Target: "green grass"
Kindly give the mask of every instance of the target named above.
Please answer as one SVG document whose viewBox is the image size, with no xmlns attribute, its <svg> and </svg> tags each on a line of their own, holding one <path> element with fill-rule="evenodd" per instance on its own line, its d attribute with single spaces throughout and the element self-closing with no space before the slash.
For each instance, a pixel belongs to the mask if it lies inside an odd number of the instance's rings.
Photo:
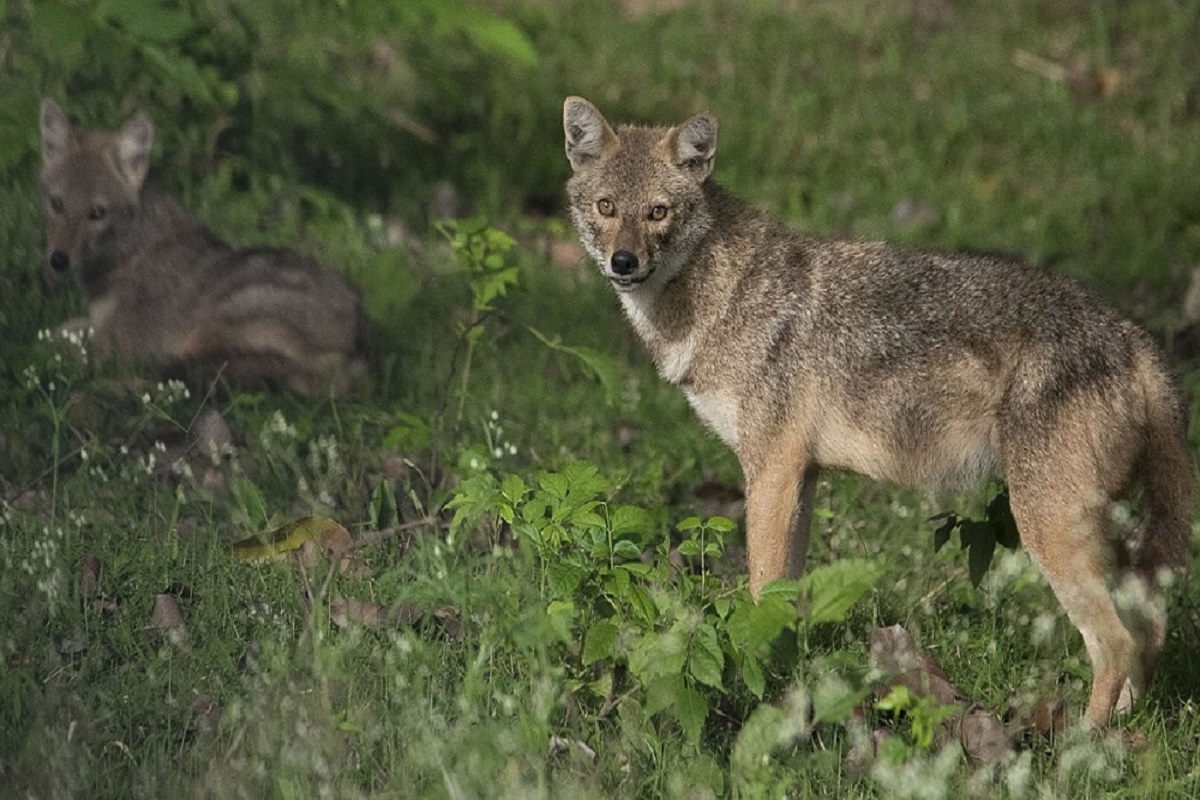
<svg viewBox="0 0 1200 800">
<path fill-rule="evenodd" d="M 487 500 L 485 475 L 536 480 L 586 461 L 599 467 L 598 515 L 629 505 L 646 510 L 631 538 L 653 554 L 688 516 L 737 515 L 737 506 L 702 498 L 708 488 L 735 495 L 741 480 L 736 460 L 657 377 L 595 271 L 551 264 L 540 243 L 563 232 L 561 98 L 587 95 L 613 120 L 670 123 L 707 108 L 722 122 L 716 177 L 793 225 L 818 233 L 894 240 L 923 246 L 1013 250 L 1075 275 L 1161 335 L 1169 335 L 1200 250 L 1200 2 L 811 2 L 685 3 L 676 11 L 629 17 L 604 1 L 493 0 L 482 5 L 524 30 L 539 59 L 527 66 L 454 37 L 429 44 L 418 27 L 372 31 L 400 46 L 402 83 L 385 88 L 371 71 L 366 23 L 317 4 L 294 11 L 302 39 L 351 72 L 342 86 L 317 62 L 289 66 L 287 42 L 215 34 L 240 23 L 220 1 L 185 4 L 202 23 L 197 45 L 173 44 L 243 92 L 218 114 L 161 73 L 145 72 L 126 99 L 119 64 L 91 76 L 76 62 L 0 33 L 0 73 L 13 101 L 0 120 L 0 606 L 0 795 L 47 797 L 281 797 L 936 796 L 1192 797 L 1200 788 L 1195 580 L 1181 590 L 1164 663 L 1145 703 L 1110 736 L 1023 740 L 997 769 L 943 747 L 854 775 L 843 762 L 860 735 L 842 714 L 809 730 L 799 709 L 865 679 L 870 628 L 901 623 L 965 693 L 992 713 L 1060 694 L 1078 717 L 1091 677 L 1081 642 L 1025 554 L 1000 553 L 982 587 L 972 587 L 958 544 L 933 552 L 934 513 L 980 514 L 989 492 L 937 499 L 836 474 L 818 488 L 811 567 L 872 558 L 886 571 L 837 623 L 799 624 L 761 653 L 767 693 L 760 702 L 727 659 L 718 689 L 683 673 L 710 711 L 694 739 L 679 705 L 638 677 L 634 644 L 671 654 L 670 629 L 695 637 L 719 600 L 737 603 L 737 533 L 705 577 L 679 569 L 645 583 L 660 628 L 638 628 L 634 595 L 604 587 L 614 561 L 580 555 L 589 524 L 567 524 L 561 545 L 538 547 L 489 513 L 439 512 L 456 493 Z M 128 383 L 112 366 L 63 359 L 39 335 L 80 310 L 72 286 L 43 287 L 35 109 L 40 93 L 55 94 L 80 121 L 111 125 L 148 100 L 161 135 L 154 173 L 230 240 L 298 245 L 343 268 L 364 291 L 374 332 L 373 377 L 358 395 L 337 401 Z M 496 302 L 465 374 L 458 332 L 473 314 L 468 282 L 429 220 L 430 197 L 443 178 L 494 224 L 517 237 L 518 284 Z M 387 508 L 391 498 L 402 521 L 436 518 L 361 550 L 365 575 L 329 574 L 327 563 L 240 563 L 229 543 L 314 513 L 329 516 L 360 537 Z M 1013 63 L 1017 51 L 1120 76 L 1112 95 L 1077 91 Z M 438 136 L 417 142 L 354 104 L 371 87 Z M 204 409 L 216 409 L 231 430 L 231 447 L 215 461 L 202 451 L 194 425 Z M 414 612 L 383 624 L 338 624 L 340 603 L 351 599 Z M 582 360 L 543 345 L 529 330 L 611 360 L 617 380 L 610 394 Z M 584 659 L 590 625 L 619 617 L 621 632 L 607 658 Z M 187 632 L 173 634 L 151 624 L 158 594 L 178 604 Z M 1197 365 L 1176 363 L 1196 418 Z M 88 554 L 99 560 L 99 596 L 83 596 Z M 903 200 L 934 212 L 916 225 L 894 213 Z M 585 575 L 574 592 L 560 583 L 567 562 Z M 15 1 L 7 10 L 18 32 L 30 4 Z M 400 223 L 407 244 L 390 246 L 383 232 Z"/>
</svg>

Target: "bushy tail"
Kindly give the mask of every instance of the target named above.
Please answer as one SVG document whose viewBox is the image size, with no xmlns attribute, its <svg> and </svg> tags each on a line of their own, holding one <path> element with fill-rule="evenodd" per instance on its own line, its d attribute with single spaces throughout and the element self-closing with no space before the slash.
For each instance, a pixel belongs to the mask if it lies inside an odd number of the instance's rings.
<svg viewBox="0 0 1200 800">
<path fill-rule="evenodd" d="M 1142 459 L 1143 489 L 1147 515 L 1138 569 L 1151 586 L 1159 585 L 1168 575 L 1178 584 L 1185 578 L 1191 554 L 1192 525 L 1195 500 L 1195 471 L 1187 437 L 1187 416 L 1181 398 L 1156 357 L 1142 358 L 1140 373 L 1146 401 L 1146 444 Z"/>
</svg>

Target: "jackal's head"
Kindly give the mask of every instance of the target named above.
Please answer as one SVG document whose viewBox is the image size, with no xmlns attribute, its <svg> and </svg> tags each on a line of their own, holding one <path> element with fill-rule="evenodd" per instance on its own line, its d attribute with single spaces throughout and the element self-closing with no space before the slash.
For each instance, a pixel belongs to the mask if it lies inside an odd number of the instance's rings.
<svg viewBox="0 0 1200 800">
<path fill-rule="evenodd" d="M 106 270 L 114 257 L 121 233 L 129 228 L 138 209 L 140 192 L 146 176 L 154 133 L 153 123 L 143 114 L 138 114 L 116 132 L 88 132 L 73 128 L 64 112 L 53 100 L 43 100 L 40 115 L 43 161 L 41 177 L 48 244 L 48 263 L 56 272 L 65 272 L 73 268 L 86 285 L 90 272 Z"/>
<path fill-rule="evenodd" d="M 565 152 L 575 172 L 567 185 L 573 222 L 585 247 L 618 292 L 632 292 L 645 284 L 660 287 L 680 270 L 712 224 L 702 186 L 712 171 L 717 139 L 718 121 L 709 114 L 699 114 L 672 128 L 622 126 L 614 130 L 594 105 L 579 97 L 568 97 L 564 105 Z"/>
</svg>

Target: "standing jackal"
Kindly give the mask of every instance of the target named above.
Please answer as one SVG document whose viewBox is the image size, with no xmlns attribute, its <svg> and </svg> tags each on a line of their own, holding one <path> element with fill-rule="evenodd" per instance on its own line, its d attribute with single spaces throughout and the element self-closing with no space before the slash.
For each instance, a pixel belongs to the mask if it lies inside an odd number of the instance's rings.
<svg viewBox="0 0 1200 800">
<path fill-rule="evenodd" d="M 880 243 L 818 240 L 787 230 L 709 180 L 716 150 L 718 121 L 705 113 L 670 128 L 612 126 L 591 103 L 573 96 L 564 105 L 565 150 L 575 173 L 567 184 L 571 214 L 584 246 L 616 290 L 624 310 L 667 381 L 681 386 L 696 412 L 737 454 L 747 482 L 747 535 L 750 589 L 757 594 L 768 581 L 802 573 L 818 471 L 825 466 L 934 490 L 970 485 L 996 473 L 1006 478 L 1020 537 L 1083 638 L 1095 672 L 1086 718 L 1102 726 L 1141 695 L 1166 639 L 1165 583 L 1183 577 L 1190 555 L 1195 478 L 1181 400 L 1149 336 L 1066 278 L 997 257 L 913 251 Z M 1147 520 L 1128 538 L 1111 519 L 1112 504 L 1136 484 L 1142 485 Z"/>
<path fill-rule="evenodd" d="M 341 392 L 364 373 L 365 319 L 358 294 L 340 276 L 312 259 L 281 248 L 232 248 L 169 197 L 144 186 L 154 135 L 153 122 L 140 113 L 114 133 L 76 130 L 56 102 L 44 100 L 40 116 L 43 151 L 42 181 L 50 266 L 58 272 L 73 272 L 82 288 L 98 351 L 166 371 L 195 370 L 210 376 L 220 370 L 236 383 L 282 383 L 302 393 Z"/>
</svg>

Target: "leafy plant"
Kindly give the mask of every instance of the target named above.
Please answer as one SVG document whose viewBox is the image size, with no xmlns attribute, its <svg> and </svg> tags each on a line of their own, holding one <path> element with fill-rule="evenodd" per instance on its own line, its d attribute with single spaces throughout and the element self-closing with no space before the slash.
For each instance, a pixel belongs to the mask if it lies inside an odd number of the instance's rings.
<svg viewBox="0 0 1200 800">
<path fill-rule="evenodd" d="M 872 585 L 881 572 L 870 562 L 819 568 L 803 581 L 779 580 L 767 585 L 756 602 L 743 585 L 731 585 L 715 578 L 711 568 L 724 554 L 726 537 L 735 527 L 726 517 L 686 518 L 675 528 L 683 536 L 673 552 L 693 565 L 673 566 L 671 542 L 649 511 L 635 506 L 612 505 L 603 498 L 608 485 L 594 465 L 578 461 L 561 472 L 541 474 L 532 487 L 516 474 L 499 479 L 486 470 L 467 478 L 447 507 L 454 509 L 454 528 L 486 518 L 510 527 L 515 538 L 533 548 L 540 566 L 539 580 L 548 615 L 558 618 L 581 646 L 570 657 L 570 690 L 600 719 L 631 697 L 647 716 L 666 715 L 676 720 L 689 743 L 698 743 L 716 695 L 729 695 L 740 687 L 759 701 L 766 695 L 768 671 L 786 671 L 791 665 L 774 663 L 773 645 L 780 635 L 811 624 L 839 620 L 858 597 Z M 814 613 L 808 620 L 798 615 L 796 600 L 803 590 Z M 858 580 L 845 579 L 852 572 L 858 572 Z"/>
<path fill-rule="evenodd" d="M 954 531 L 958 531 L 962 548 L 968 551 L 968 561 L 970 580 L 974 586 L 978 586 L 989 569 L 997 543 L 1013 551 L 1020 546 L 1019 534 L 1009 505 L 1008 492 L 1004 490 L 995 496 L 989 503 L 981 520 L 962 518 L 952 512 L 947 512 L 931 517 L 932 521 L 945 520 L 934 533 L 934 546 L 935 552 L 945 546 Z"/>
</svg>

